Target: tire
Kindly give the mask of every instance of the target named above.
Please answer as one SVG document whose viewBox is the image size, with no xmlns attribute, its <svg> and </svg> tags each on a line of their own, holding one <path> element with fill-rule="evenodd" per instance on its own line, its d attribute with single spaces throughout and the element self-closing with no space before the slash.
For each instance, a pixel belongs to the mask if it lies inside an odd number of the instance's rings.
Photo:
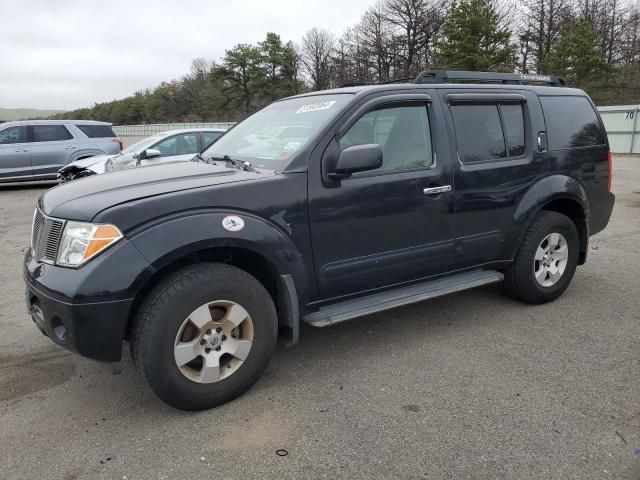
<svg viewBox="0 0 640 480">
<path fill-rule="evenodd" d="M 572 279 L 578 263 L 579 249 L 579 236 L 575 225 L 571 219 L 564 215 L 553 211 L 541 211 L 527 230 L 514 260 L 505 274 L 505 284 L 510 294 L 519 299 L 532 304 L 541 304 L 555 300 L 566 290 Z M 568 252 L 564 253 L 562 248 L 556 249 L 552 247 L 555 239 L 559 239 L 559 244 L 566 244 Z M 539 247 L 543 250 L 549 248 L 552 252 L 541 260 L 537 260 L 536 255 L 540 258 Z M 563 270 L 557 266 L 562 264 L 560 258 L 566 256 L 566 263 Z M 546 262 L 550 262 L 549 268 L 555 271 L 544 273 Z M 563 252 L 556 255 L 555 252 Z M 554 279 L 559 274 L 559 278 Z"/>
<path fill-rule="evenodd" d="M 170 275 L 158 284 L 145 298 L 135 317 L 130 344 L 133 361 L 154 393 L 167 404 L 182 410 L 202 410 L 215 407 L 238 397 L 253 385 L 265 369 L 276 347 L 278 324 L 276 310 L 270 295 L 259 281 L 247 273 L 233 266 L 216 263 L 203 263 L 186 267 Z M 177 365 L 185 361 L 180 352 L 184 353 L 186 346 L 201 354 L 182 366 Z M 237 321 L 245 314 L 249 315 L 236 328 L 236 339 L 230 330 Z M 248 344 L 248 348 L 231 348 L 237 357 L 224 352 L 232 345 Z M 221 322 L 212 327 L 205 318 L 208 312 L 210 319 Z M 232 312 L 244 312 L 235 316 Z M 214 372 L 213 376 L 206 372 Z"/>
</svg>

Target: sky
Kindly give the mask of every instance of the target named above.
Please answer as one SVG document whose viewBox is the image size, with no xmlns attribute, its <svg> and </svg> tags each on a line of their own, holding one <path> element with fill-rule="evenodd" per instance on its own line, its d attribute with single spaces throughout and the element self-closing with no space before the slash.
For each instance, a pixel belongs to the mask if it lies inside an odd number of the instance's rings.
<svg viewBox="0 0 640 480">
<path fill-rule="evenodd" d="M 69 110 L 125 97 L 141 89 L 153 87 L 163 81 L 179 78 L 188 72 L 193 58 L 220 59 L 225 51 L 238 43 L 255 43 L 262 40 L 271 31 L 279 34 L 284 42 L 290 41 L 298 42 L 307 30 L 313 27 L 325 28 L 337 34 L 356 23 L 364 12 L 376 0 L 152 0 L 111 0 L 107 2 L 95 0 L 0 0 L 0 108 L 36 108 Z"/>
</svg>

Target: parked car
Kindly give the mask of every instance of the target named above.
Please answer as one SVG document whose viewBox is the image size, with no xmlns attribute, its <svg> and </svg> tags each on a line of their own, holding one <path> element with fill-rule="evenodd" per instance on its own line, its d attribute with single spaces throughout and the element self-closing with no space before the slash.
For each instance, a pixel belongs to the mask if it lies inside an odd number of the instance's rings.
<svg viewBox="0 0 640 480">
<path fill-rule="evenodd" d="M 122 148 L 122 142 L 113 131 L 110 123 L 81 120 L 36 120 L 9 122 L 0 124 L 0 183 L 39 180 L 55 180 L 60 167 L 74 161 L 97 155 L 118 153 Z"/>
<path fill-rule="evenodd" d="M 198 162 L 171 163 L 99 176 L 57 187 L 40 196 L 34 216 L 32 244 L 24 260 L 28 310 L 37 326 L 58 345 L 90 358 L 119 365 L 124 339 L 128 340 L 133 359 L 150 388 L 166 403 L 187 410 L 205 409 L 233 399 L 248 389 L 262 373 L 275 349 L 278 332 L 291 344 L 298 341 L 300 321 L 323 327 L 376 312 L 503 280 L 507 290 L 519 300 L 535 304 L 553 301 L 566 290 L 578 266 L 586 262 L 590 236 L 605 229 L 612 211 L 611 158 L 604 126 L 589 96 L 556 77 L 468 72 L 424 72 L 412 83 L 352 87 L 309 93 L 277 101 L 238 124 L 201 155 Z"/>
<path fill-rule="evenodd" d="M 63 183 L 75 179 L 102 173 L 170 161 L 187 161 L 192 159 L 194 155 L 206 149 L 224 133 L 225 129 L 202 128 L 173 130 L 156 134 L 139 141 L 128 147 L 121 152 L 114 155 L 103 155 L 87 158 L 70 163 L 59 170 L 58 175 L 58 180 Z"/>
</svg>

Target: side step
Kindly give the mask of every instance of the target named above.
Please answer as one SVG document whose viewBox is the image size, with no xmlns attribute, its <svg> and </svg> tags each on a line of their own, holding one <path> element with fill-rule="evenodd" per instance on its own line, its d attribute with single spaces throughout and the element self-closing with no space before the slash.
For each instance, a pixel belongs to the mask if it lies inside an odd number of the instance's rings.
<svg viewBox="0 0 640 480">
<path fill-rule="evenodd" d="M 475 270 L 470 272 L 463 273 L 392 290 L 373 294 L 368 296 L 345 301 L 324 307 L 301 318 L 306 322 L 317 327 L 327 326 L 362 316 L 409 304 L 496 282 L 503 281 L 503 274 L 496 271 Z"/>
</svg>

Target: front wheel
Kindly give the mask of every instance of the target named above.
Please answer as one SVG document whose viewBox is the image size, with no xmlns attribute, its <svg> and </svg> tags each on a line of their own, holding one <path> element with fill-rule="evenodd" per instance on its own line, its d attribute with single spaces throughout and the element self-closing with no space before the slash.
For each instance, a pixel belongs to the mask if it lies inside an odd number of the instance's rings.
<svg viewBox="0 0 640 480">
<path fill-rule="evenodd" d="M 564 215 L 553 211 L 542 211 L 534 220 L 526 233 L 515 259 L 505 275 L 505 285 L 512 295 L 529 303 L 538 304 L 549 302 L 556 299 L 565 291 L 572 279 L 577 266 L 579 253 L 579 236 L 575 225 L 571 219 Z"/>
<path fill-rule="evenodd" d="M 157 396 L 170 405 L 185 410 L 202 410 L 211 408 L 236 398 L 253 385 L 266 366 L 275 348 L 277 337 L 277 315 L 271 296 L 257 279 L 238 268 L 226 264 L 206 263 L 187 267 L 171 275 L 162 282 L 147 296 L 136 317 L 130 345 L 133 358 L 143 377 Z"/>
</svg>

